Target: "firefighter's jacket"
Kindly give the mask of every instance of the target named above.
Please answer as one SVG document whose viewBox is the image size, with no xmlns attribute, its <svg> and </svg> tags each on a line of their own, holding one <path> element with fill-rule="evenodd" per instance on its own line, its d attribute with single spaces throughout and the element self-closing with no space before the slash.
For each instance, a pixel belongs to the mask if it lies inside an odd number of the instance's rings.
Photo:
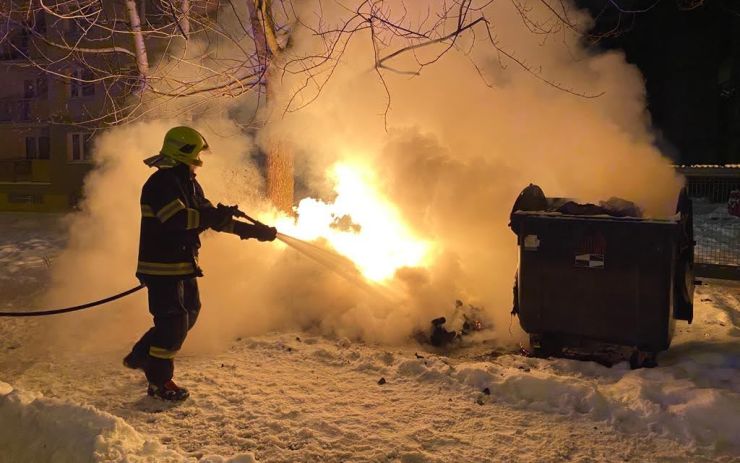
<svg viewBox="0 0 740 463">
<path fill-rule="evenodd" d="M 200 246 L 199 234 L 206 229 L 208 224 L 201 223 L 201 212 L 205 209 L 214 207 L 205 197 L 202 189 L 189 167 L 183 164 L 168 168 L 161 168 L 151 175 L 143 187 L 140 201 L 142 215 L 140 233 L 139 255 L 136 276 L 140 279 L 162 278 L 175 279 L 187 279 L 203 275 L 197 263 L 198 250 Z M 223 231 L 233 231 L 233 224 L 228 229 Z"/>
</svg>

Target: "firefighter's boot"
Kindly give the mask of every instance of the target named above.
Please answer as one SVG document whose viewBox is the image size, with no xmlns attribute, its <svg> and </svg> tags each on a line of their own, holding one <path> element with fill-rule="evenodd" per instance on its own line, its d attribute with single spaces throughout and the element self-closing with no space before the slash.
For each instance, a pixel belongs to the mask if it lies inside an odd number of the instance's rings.
<svg viewBox="0 0 740 463">
<path fill-rule="evenodd" d="M 189 396 L 189 391 L 176 385 L 171 379 L 162 385 L 157 385 L 150 383 L 148 387 L 147 393 L 149 396 L 168 401 L 185 401 Z"/>
</svg>

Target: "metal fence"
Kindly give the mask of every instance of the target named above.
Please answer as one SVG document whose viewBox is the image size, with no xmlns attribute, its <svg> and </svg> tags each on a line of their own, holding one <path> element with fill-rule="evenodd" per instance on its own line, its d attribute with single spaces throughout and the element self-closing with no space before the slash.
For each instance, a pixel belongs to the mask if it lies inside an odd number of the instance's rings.
<svg viewBox="0 0 740 463">
<path fill-rule="evenodd" d="M 732 191 L 740 190 L 740 166 L 688 166 L 677 169 L 687 177 L 687 190 L 693 201 L 694 220 L 696 276 L 740 280 L 740 217 L 731 214 L 728 209 L 728 201 Z"/>
</svg>

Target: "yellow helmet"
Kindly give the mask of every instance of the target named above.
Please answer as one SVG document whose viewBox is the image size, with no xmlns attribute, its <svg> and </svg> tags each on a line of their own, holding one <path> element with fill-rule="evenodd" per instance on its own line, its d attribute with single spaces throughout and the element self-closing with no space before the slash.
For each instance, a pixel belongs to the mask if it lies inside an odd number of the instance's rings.
<svg viewBox="0 0 740 463">
<path fill-rule="evenodd" d="M 160 154 L 165 157 L 175 161 L 194 166 L 202 166 L 202 162 L 199 157 L 200 152 L 209 148 L 205 139 L 199 132 L 192 128 L 184 126 L 179 126 L 171 129 L 166 133 Z"/>
</svg>

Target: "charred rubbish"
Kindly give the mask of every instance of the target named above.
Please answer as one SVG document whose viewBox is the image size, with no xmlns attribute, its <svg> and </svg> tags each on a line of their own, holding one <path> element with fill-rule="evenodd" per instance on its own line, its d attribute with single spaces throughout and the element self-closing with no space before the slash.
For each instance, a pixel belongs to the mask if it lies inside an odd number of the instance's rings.
<svg viewBox="0 0 740 463">
<path fill-rule="evenodd" d="M 415 334 L 416 341 L 422 344 L 430 344 L 435 347 L 449 347 L 455 343 L 461 341 L 463 337 L 484 329 L 485 325 L 482 318 L 482 309 L 471 305 L 466 306 L 462 301 L 456 300 L 453 315 L 454 320 L 448 324 L 447 318 L 443 316 L 431 320 L 429 331 L 420 331 Z M 453 323 L 459 327 L 459 329 L 452 328 Z"/>
</svg>

